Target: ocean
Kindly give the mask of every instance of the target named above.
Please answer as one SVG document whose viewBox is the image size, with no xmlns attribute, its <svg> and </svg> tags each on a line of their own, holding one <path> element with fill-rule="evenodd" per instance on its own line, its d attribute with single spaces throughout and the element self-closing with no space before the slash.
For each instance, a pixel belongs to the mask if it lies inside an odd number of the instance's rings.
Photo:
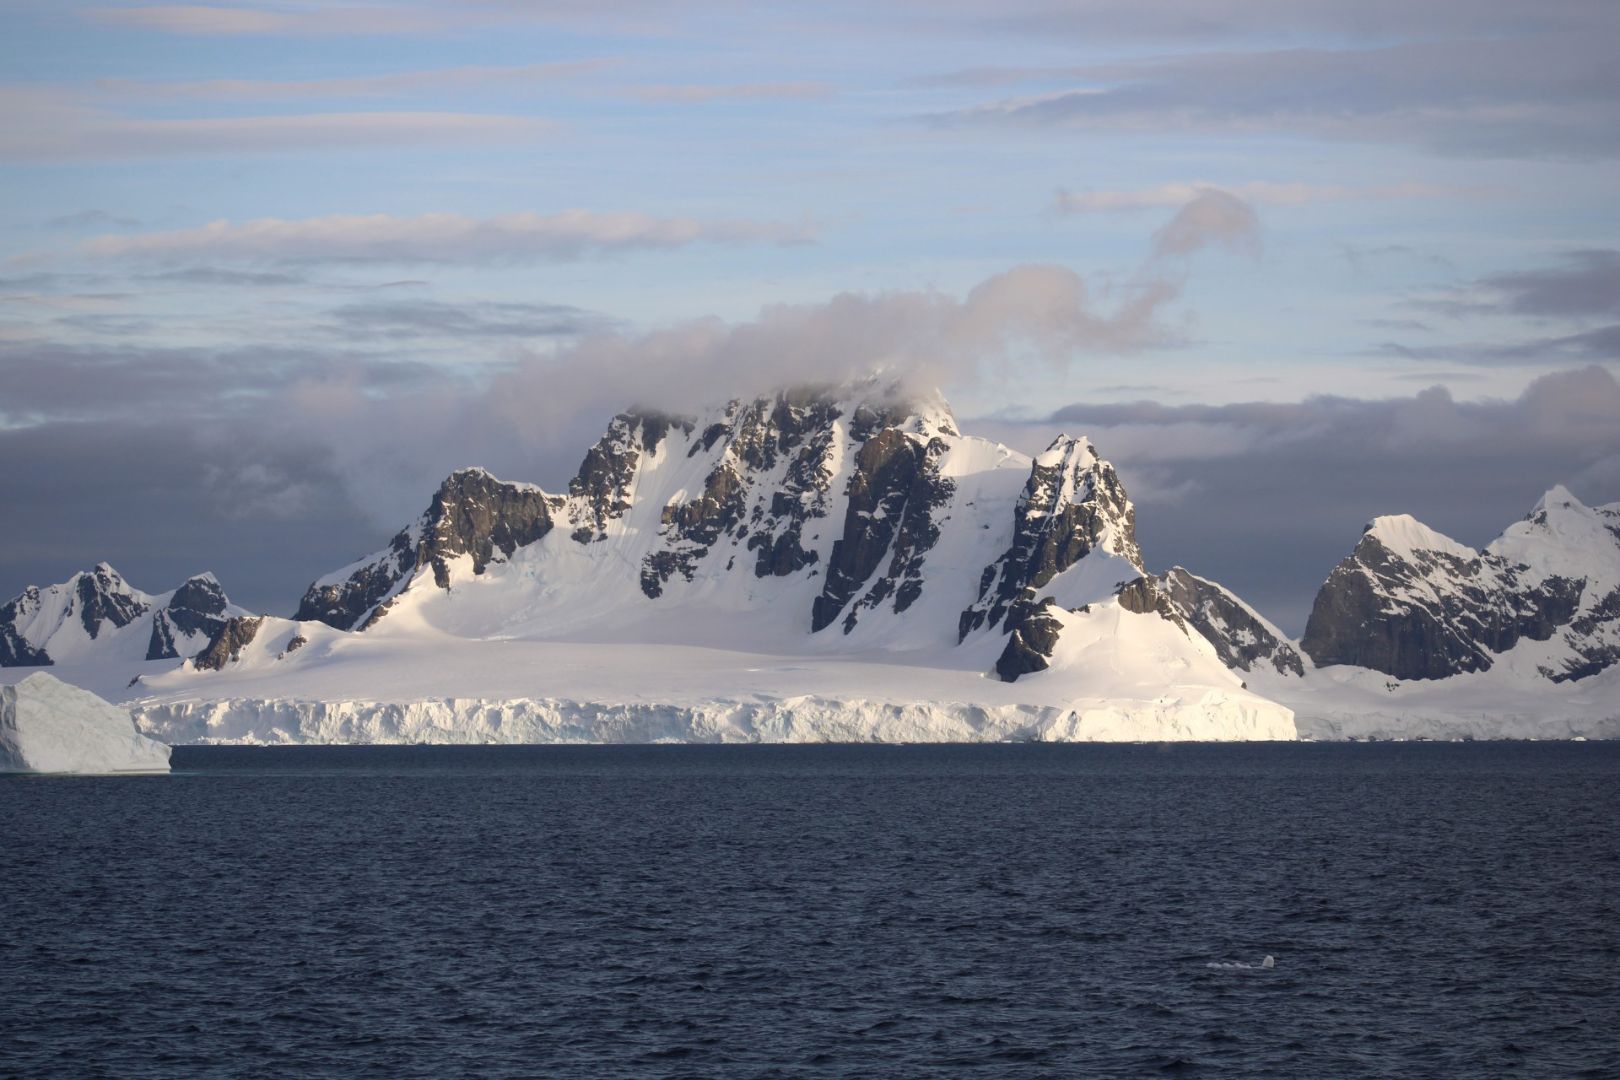
<svg viewBox="0 0 1620 1080">
<path fill-rule="evenodd" d="M 83 1077 L 342 1077 L 1191 1076 L 1620 1076 L 1620 743 L 1408 743 L 1120 746 L 179 747 L 168 778 L 0 778 L 0 1075 Z"/>
</svg>

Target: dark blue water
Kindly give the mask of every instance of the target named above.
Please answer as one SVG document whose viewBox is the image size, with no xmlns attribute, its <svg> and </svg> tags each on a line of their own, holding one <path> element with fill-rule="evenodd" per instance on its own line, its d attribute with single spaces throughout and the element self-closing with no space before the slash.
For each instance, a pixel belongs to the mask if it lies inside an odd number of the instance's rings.
<svg viewBox="0 0 1620 1080">
<path fill-rule="evenodd" d="M 31 1076 L 953 1076 L 1200 1075 L 1204 1076 L 1620 1076 L 1620 744 L 1383 745 L 1138 747 L 180 748 L 171 778 L 5 779 L 0 785 L 0 1074 Z M 1275 970 L 1208 967 L 1259 961 L 1275 955 Z"/>
</svg>

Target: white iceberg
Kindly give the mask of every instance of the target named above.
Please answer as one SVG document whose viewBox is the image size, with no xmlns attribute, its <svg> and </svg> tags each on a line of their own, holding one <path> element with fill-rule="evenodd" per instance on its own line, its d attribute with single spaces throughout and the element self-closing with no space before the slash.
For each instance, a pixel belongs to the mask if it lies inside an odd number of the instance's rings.
<svg viewBox="0 0 1620 1080">
<path fill-rule="evenodd" d="M 0 772 L 71 774 L 169 773 L 170 747 L 139 733 L 129 712 L 83 689 L 65 683 L 44 672 L 37 672 L 12 685 L 0 686 Z"/>
</svg>

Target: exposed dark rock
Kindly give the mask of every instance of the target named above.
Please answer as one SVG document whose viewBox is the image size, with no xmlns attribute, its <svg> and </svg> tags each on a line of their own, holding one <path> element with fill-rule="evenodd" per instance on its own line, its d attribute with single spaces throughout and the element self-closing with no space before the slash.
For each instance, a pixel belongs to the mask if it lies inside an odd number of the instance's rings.
<svg viewBox="0 0 1620 1080">
<path fill-rule="evenodd" d="M 1088 442 L 1060 437 L 1036 460 L 1015 509 L 1014 535 L 1009 550 L 982 572 L 978 599 L 959 618 L 959 640 L 986 624 L 1010 631 L 1033 609 L 1039 590 L 1093 551 L 1111 534 L 1117 553 L 1142 572 L 1141 554 L 1134 537 L 1134 511 L 1111 464 L 1101 460 Z"/>
<path fill-rule="evenodd" d="M 628 412 L 614 417 L 603 437 L 587 453 L 570 485 L 570 493 L 576 501 L 572 539 L 584 544 L 602 539 L 608 522 L 617 519 L 630 509 L 635 475 L 642 453 L 653 454 L 672 429 L 678 428 L 689 433 L 693 427 L 692 422 L 653 412 Z"/>
<path fill-rule="evenodd" d="M 207 645 L 192 661 L 198 670 L 221 670 L 229 663 L 238 660 L 242 649 L 253 641 L 264 621 L 263 617 L 234 617 L 225 621 Z"/>
<path fill-rule="evenodd" d="M 746 507 L 746 484 L 729 459 L 723 458 L 707 477 L 703 493 L 690 503 L 666 505 L 662 517 L 662 535 L 671 547 L 647 555 L 640 575 L 642 591 L 651 599 L 661 595 L 663 585 L 677 571 L 690 582 L 700 561 L 722 534 L 734 533 L 742 522 Z"/>
<path fill-rule="evenodd" d="M 1521 568 L 1497 556 L 1480 553 L 1469 559 L 1448 551 L 1417 550 L 1409 557 L 1388 548 L 1370 526 L 1352 553 L 1334 569 L 1316 597 L 1300 646 L 1318 665 L 1349 664 L 1370 668 L 1400 679 L 1436 679 L 1492 667 L 1493 654 L 1505 651 L 1522 639 L 1544 641 L 1573 616 L 1579 605 L 1584 582 L 1555 577 L 1534 581 Z"/>
<path fill-rule="evenodd" d="M 176 629 L 169 619 L 165 611 L 160 611 L 154 616 L 145 659 L 149 661 L 179 657 Z"/>
<path fill-rule="evenodd" d="M 998 676 L 1005 682 L 1015 682 L 1020 676 L 1047 669 L 1056 649 L 1062 629 L 1061 624 L 1051 610 L 1056 605 L 1049 600 L 1027 614 L 1011 632 L 995 667 Z"/>
<path fill-rule="evenodd" d="M 945 445 L 937 439 L 926 443 L 892 426 L 874 432 L 858 450 L 847 493 L 847 507 L 843 532 L 832 548 L 823 590 L 812 606 L 812 631 L 818 631 L 831 624 L 892 551 L 891 573 L 876 583 L 863 599 L 863 606 L 876 606 L 899 587 L 903 579 L 920 578 L 921 558 L 939 536 L 930 516 L 933 509 L 949 497 L 951 485 L 938 475 L 934 462 Z M 854 609 L 844 624 L 845 633 L 854 627 Z"/>
<path fill-rule="evenodd" d="M 941 534 L 935 512 L 949 504 L 955 489 L 955 483 L 939 474 L 938 462 L 949 446 L 937 436 L 926 443 L 915 477 L 905 494 L 899 525 L 889 549 L 892 553 L 886 570 L 848 609 L 843 622 L 845 634 L 854 629 L 860 610 L 877 608 L 892 595 L 894 612 L 902 613 L 920 596 L 924 585 L 924 566 L 926 555 L 937 543 Z"/>
<path fill-rule="evenodd" d="M 44 649 L 36 648 L 27 642 L 11 625 L 16 616 L 14 601 L 0 608 L 0 667 L 37 666 L 51 666 L 54 662 Z"/>
<path fill-rule="evenodd" d="M 1555 682 L 1577 681 L 1594 675 L 1620 662 L 1620 589 L 1615 589 L 1594 603 L 1588 604 L 1580 616 L 1571 621 L 1565 635 L 1574 657 L 1567 661 L 1562 669 L 1542 671 Z M 1620 531 L 1616 531 L 1616 541 L 1620 544 Z"/>
<path fill-rule="evenodd" d="M 1283 674 L 1304 675 L 1303 660 L 1291 644 L 1273 632 L 1229 591 L 1182 568 L 1176 567 L 1153 580 L 1158 594 L 1178 621 L 1183 621 L 1212 644 L 1223 663 L 1230 669 L 1249 672 L 1261 665 L 1268 665 Z M 1125 603 L 1125 595 L 1122 590 L 1120 602 Z"/>
<path fill-rule="evenodd" d="M 147 612 L 149 606 L 132 595 L 127 584 L 107 563 L 100 563 L 92 570 L 79 575 L 75 590 L 75 606 L 87 634 L 92 640 L 96 639 L 104 622 L 110 623 L 114 628 L 122 628 Z"/>
<path fill-rule="evenodd" d="M 559 500 L 534 487 L 503 482 L 481 469 L 465 469 L 452 474 L 440 487 L 426 513 L 415 524 L 396 535 L 383 555 L 359 567 L 341 582 L 311 585 L 294 617 L 300 621 L 320 621 L 343 630 L 370 625 L 381 604 L 419 569 L 431 569 L 438 587 L 449 588 L 449 560 L 470 554 L 475 573 L 482 573 L 497 556 L 508 557 L 519 547 L 538 541 L 550 531 Z"/>
<path fill-rule="evenodd" d="M 179 641 L 180 637 L 202 634 L 212 635 L 223 621 L 229 602 L 217 581 L 210 575 L 198 575 L 185 582 L 176 590 L 167 606 L 154 615 L 146 660 L 179 658 L 180 654 Z"/>
</svg>

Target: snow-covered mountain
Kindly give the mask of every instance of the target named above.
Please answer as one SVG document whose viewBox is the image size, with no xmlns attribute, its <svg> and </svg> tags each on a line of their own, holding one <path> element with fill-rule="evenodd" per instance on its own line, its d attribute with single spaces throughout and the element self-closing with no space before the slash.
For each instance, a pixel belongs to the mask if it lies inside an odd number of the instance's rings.
<svg viewBox="0 0 1620 1080">
<path fill-rule="evenodd" d="M 1298 645 L 1230 591 L 1181 567 L 1153 574 L 1135 537 L 1135 511 L 1113 466 L 1084 438 L 1060 437 L 1034 458 L 960 432 L 943 399 L 913 400 L 870 383 L 731 402 L 694 418 L 637 410 L 615 417 L 562 494 L 465 468 L 451 475 L 387 546 L 313 582 L 291 620 L 236 610 L 206 575 L 158 598 L 133 591 L 106 566 L 46 590 L 30 590 L 0 611 L 0 662 L 76 661 L 68 676 L 105 694 L 140 676 L 126 692 L 145 728 L 171 741 L 457 741 L 866 740 L 1620 736 L 1620 506 L 1588 509 L 1560 487 L 1481 553 L 1403 517 L 1378 518 L 1324 585 Z"/>
<path fill-rule="evenodd" d="M 152 596 L 133 587 L 112 567 L 103 563 L 60 584 L 28 588 L 0 608 L 0 667 L 66 666 L 71 668 L 120 669 L 155 661 L 171 661 L 189 657 L 206 648 L 230 618 L 248 614 L 231 604 L 212 573 L 197 574 L 169 592 Z"/>
<path fill-rule="evenodd" d="M 377 552 L 312 583 L 293 620 L 240 619 L 187 671 L 144 681 L 143 716 L 170 737 L 416 738 L 454 729 L 458 738 L 1293 738 L 1289 711 L 1246 690 L 1199 627 L 1177 614 L 1123 604 L 1118 590 L 1147 573 L 1134 534 L 1134 510 L 1114 469 L 1084 438 L 1060 438 L 1035 459 L 959 431 L 943 399 L 909 400 L 873 385 L 735 401 L 693 419 L 635 410 L 615 418 L 562 495 L 467 468 L 448 477 L 420 516 Z"/>
<path fill-rule="evenodd" d="M 1333 570 L 1317 597 L 1300 647 L 1316 665 L 1307 678 L 1284 685 L 1259 677 L 1250 684 L 1296 709 L 1302 729 L 1324 737 L 1620 737 L 1620 504 L 1588 508 L 1563 487 L 1554 487 L 1532 511 L 1479 552 L 1404 516 L 1378 518 L 1369 525 L 1352 553 Z"/>
<path fill-rule="evenodd" d="M 1301 645 L 1318 665 L 1344 664 L 1368 668 L 1399 679 L 1438 679 L 1491 669 L 1505 653 L 1534 655 L 1536 675 L 1558 683 L 1594 675 L 1620 660 L 1620 504 L 1589 508 L 1560 486 L 1545 495 L 1529 515 L 1479 552 L 1404 516 L 1375 518 L 1352 553 L 1336 567 L 1318 594 Z"/>
</svg>

